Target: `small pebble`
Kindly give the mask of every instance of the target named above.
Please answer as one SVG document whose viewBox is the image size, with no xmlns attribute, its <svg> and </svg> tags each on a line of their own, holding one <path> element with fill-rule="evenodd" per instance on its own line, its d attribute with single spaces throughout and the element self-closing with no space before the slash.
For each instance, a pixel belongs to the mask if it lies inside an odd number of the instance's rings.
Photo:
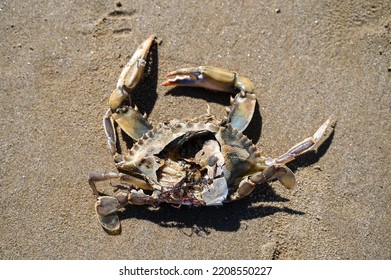
<svg viewBox="0 0 391 280">
<path fill-rule="evenodd" d="M 280 12 L 281 14 L 281 11 L 278 7 L 276 10 L 275 8 L 275 13 L 279 14 Z"/>
<path fill-rule="evenodd" d="M 314 166 L 314 169 L 321 171 L 322 171 L 322 169 L 319 165 L 315 165 L 317 166 Z"/>
</svg>

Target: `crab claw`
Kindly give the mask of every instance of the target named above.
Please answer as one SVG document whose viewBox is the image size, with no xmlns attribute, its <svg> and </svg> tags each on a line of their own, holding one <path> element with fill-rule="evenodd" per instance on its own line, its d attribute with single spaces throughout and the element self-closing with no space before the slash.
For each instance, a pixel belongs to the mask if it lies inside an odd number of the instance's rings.
<svg viewBox="0 0 391 280">
<path fill-rule="evenodd" d="M 184 86 L 201 87 L 213 90 L 233 93 L 239 91 L 237 90 L 252 93 L 254 89 L 252 83 L 248 78 L 237 75 L 236 73 L 219 68 L 208 66 L 200 66 L 198 67 L 184 68 L 171 72 L 166 75 L 167 80 L 161 84 L 164 86 Z"/>
<path fill-rule="evenodd" d="M 235 98 L 231 98 L 231 105 L 228 109 L 228 115 L 227 122 L 240 131 L 242 131 L 247 127 L 251 120 L 254 112 L 256 101 L 256 97 L 253 93 L 254 87 L 251 81 L 247 77 L 241 76 L 236 73 L 219 68 L 207 66 L 198 66 L 200 67 L 185 68 L 174 71 L 166 75 L 167 80 L 161 84 L 164 86 L 181 86 L 202 87 L 207 89 L 231 93 L 237 93 Z"/>
<path fill-rule="evenodd" d="M 156 40 L 156 35 L 151 35 L 140 45 L 129 61 L 123 69 L 118 80 L 116 88 L 111 95 L 109 101 L 110 110 L 114 111 L 121 106 L 121 105 L 139 82 L 142 78 L 144 73 L 144 69 L 146 65 L 146 60 L 150 49 L 152 45 Z"/>
<path fill-rule="evenodd" d="M 129 106 L 125 105 L 125 101 L 131 94 L 144 75 L 147 57 L 151 47 L 156 40 L 156 36 L 151 35 L 140 45 L 122 71 L 119 77 L 116 88 L 112 93 L 109 99 L 109 105 L 110 109 L 104 118 L 104 124 L 106 135 L 108 138 L 110 150 L 113 155 L 116 151 L 115 146 L 116 140 L 112 132 L 116 130 L 113 127 L 112 119 L 114 119 L 124 132 L 136 141 L 138 139 L 143 135 L 151 129 L 152 129 L 152 125 L 147 121 L 146 116 L 141 114 L 136 106 Z"/>
<path fill-rule="evenodd" d="M 119 218 L 116 212 L 122 205 L 119 202 L 117 198 L 108 196 L 99 197 L 95 205 L 95 209 L 100 225 L 111 234 L 115 234 L 119 232 L 120 228 L 120 223 Z"/>
</svg>

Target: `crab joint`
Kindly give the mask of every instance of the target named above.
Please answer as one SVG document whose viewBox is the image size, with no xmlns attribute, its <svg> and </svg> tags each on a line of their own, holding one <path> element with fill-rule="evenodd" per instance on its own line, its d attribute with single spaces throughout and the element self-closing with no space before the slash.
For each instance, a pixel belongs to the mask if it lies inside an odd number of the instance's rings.
<svg viewBox="0 0 391 280">
<path fill-rule="evenodd" d="M 157 199 L 151 196 L 146 194 L 140 189 L 139 191 L 133 190 L 131 191 L 128 196 L 128 202 L 135 205 L 151 205 L 158 201 L 157 200 Z"/>
<path fill-rule="evenodd" d="M 166 75 L 167 80 L 161 85 L 166 86 L 184 86 L 201 87 L 212 90 L 234 93 L 240 91 L 251 93 L 254 91 L 254 87 L 251 81 L 247 77 L 241 76 L 234 72 L 215 67 L 207 66 L 184 68 L 171 72 Z"/>
<path fill-rule="evenodd" d="M 256 185 L 257 184 L 253 182 L 250 177 L 246 177 L 248 178 L 244 178 L 240 183 L 237 191 L 230 196 L 231 200 L 235 200 L 240 199 L 248 195 L 255 189 Z"/>
</svg>

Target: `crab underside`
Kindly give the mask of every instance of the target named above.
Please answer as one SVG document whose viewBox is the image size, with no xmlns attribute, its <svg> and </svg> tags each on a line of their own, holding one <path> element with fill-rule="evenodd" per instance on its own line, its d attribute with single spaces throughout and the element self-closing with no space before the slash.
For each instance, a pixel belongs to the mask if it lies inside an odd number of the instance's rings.
<svg viewBox="0 0 391 280">
<path fill-rule="evenodd" d="M 143 205 L 158 205 L 162 203 L 169 203 L 173 205 L 214 206 L 242 198 L 250 194 L 256 186 L 271 180 L 278 179 L 286 188 L 293 188 L 295 184 L 294 174 L 285 164 L 311 149 L 325 133 L 332 119 L 326 120 L 314 134 L 295 145 L 285 153 L 275 158 L 263 156 L 261 152 L 242 132 L 248 125 L 253 115 L 256 103 L 253 85 L 249 79 L 236 73 L 215 67 L 205 66 L 180 69 L 169 73 L 163 86 L 182 86 L 201 87 L 215 91 L 220 91 L 233 94 L 227 116 L 224 120 L 219 121 L 209 113 L 189 121 L 172 120 L 153 127 L 144 115 L 140 113 L 137 107 L 128 105 L 133 91 L 142 78 L 150 48 L 156 41 L 156 36 L 151 36 L 141 44 L 122 71 L 116 87 L 109 99 L 109 108 L 103 119 L 103 124 L 109 147 L 118 171 L 104 174 L 96 173 L 90 174 L 89 183 L 97 200 L 95 207 L 99 223 L 110 233 L 117 233 L 120 228 L 120 222 L 116 211 L 128 204 Z M 118 145 L 115 124 L 135 141 L 134 145 L 123 153 L 117 149 Z M 119 184 L 113 186 L 116 190 L 114 196 L 105 195 L 97 190 L 96 181 L 119 180 Z"/>
</svg>

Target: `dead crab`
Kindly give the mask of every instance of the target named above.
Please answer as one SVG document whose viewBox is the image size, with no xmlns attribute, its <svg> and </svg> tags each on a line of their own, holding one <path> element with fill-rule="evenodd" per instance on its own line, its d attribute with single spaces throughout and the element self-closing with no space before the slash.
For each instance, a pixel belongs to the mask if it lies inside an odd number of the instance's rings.
<svg viewBox="0 0 391 280">
<path fill-rule="evenodd" d="M 137 108 L 125 104 L 143 75 L 149 50 L 156 40 L 156 36 L 151 36 L 141 44 L 121 73 L 116 87 L 109 99 L 109 109 L 102 120 L 109 147 L 119 173 L 95 174 L 89 175 L 89 183 L 97 200 L 95 207 L 100 224 L 110 233 L 116 233 L 121 228 L 117 210 L 128 204 L 143 205 L 158 205 L 163 202 L 177 205 L 212 206 L 243 198 L 251 193 L 257 185 L 277 178 L 286 188 L 292 188 L 295 184 L 294 174 L 285 164 L 312 148 L 322 136 L 330 124 L 330 118 L 310 137 L 295 145 L 285 153 L 275 158 L 265 157 L 257 148 L 242 132 L 247 126 L 252 118 L 256 102 L 253 85 L 249 79 L 227 70 L 205 66 L 181 69 L 168 74 L 163 86 L 188 86 L 199 87 L 236 94 L 231 100 L 227 118 L 219 123 L 212 115 L 207 114 L 191 121 L 184 122 L 173 120 L 153 127 Z M 117 149 L 117 140 L 114 122 L 135 141 L 132 148 L 121 154 Z M 116 179 L 120 181 L 115 196 L 107 196 L 97 190 L 95 182 Z"/>
</svg>

